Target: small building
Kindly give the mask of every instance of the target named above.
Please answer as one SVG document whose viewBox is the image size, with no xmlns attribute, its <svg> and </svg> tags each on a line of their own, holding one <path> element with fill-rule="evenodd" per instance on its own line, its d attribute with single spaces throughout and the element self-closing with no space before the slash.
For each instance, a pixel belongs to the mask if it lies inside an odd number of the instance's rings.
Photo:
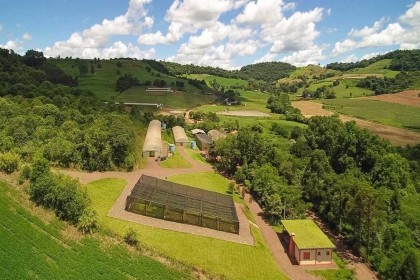
<svg viewBox="0 0 420 280">
<path fill-rule="evenodd" d="M 215 140 L 226 138 L 226 135 L 223 133 L 217 130 L 213 130 L 215 129 L 208 131 L 207 135 L 209 136 L 212 141 L 217 141 Z"/>
<path fill-rule="evenodd" d="M 212 142 L 211 138 L 206 134 L 202 133 L 196 133 L 198 134 L 194 134 L 195 139 L 198 147 L 199 147 L 201 151 L 208 151 Z"/>
<path fill-rule="evenodd" d="M 162 151 L 161 129 L 161 122 L 158 120 L 152 120 L 149 124 L 143 147 L 143 151 L 142 155 L 148 157 L 158 157 L 161 155 Z"/>
<path fill-rule="evenodd" d="M 184 128 L 183 128 L 179 126 L 176 126 L 172 128 L 173 136 L 174 136 L 174 140 L 176 145 L 184 146 L 184 143 L 189 143 L 190 141 L 185 132 Z"/>
<path fill-rule="evenodd" d="M 307 219 L 305 220 L 282 220 L 283 228 L 283 236 L 288 246 L 288 253 L 290 257 L 295 259 L 299 265 L 332 264 L 332 252 L 335 246 L 321 230 L 312 220 Z"/>
<path fill-rule="evenodd" d="M 200 129 L 195 129 L 191 130 L 191 133 L 194 135 L 200 133 L 205 134 L 205 131 Z"/>
<path fill-rule="evenodd" d="M 173 92 L 173 89 L 169 87 L 169 88 L 154 87 L 150 87 L 146 89 L 146 92 L 157 93 L 169 93 Z"/>
</svg>

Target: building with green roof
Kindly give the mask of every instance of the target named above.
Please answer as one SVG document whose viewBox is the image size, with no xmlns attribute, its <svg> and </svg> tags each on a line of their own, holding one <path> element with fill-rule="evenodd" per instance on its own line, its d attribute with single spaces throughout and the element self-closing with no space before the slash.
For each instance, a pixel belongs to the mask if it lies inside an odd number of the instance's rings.
<svg viewBox="0 0 420 280">
<path fill-rule="evenodd" d="M 299 265 L 328 264 L 332 263 L 332 250 L 336 248 L 333 243 L 328 238 L 312 220 L 307 219 L 307 220 L 282 220 L 285 239 L 288 244 L 288 250 L 289 256 L 295 258 Z"/>
</svg>

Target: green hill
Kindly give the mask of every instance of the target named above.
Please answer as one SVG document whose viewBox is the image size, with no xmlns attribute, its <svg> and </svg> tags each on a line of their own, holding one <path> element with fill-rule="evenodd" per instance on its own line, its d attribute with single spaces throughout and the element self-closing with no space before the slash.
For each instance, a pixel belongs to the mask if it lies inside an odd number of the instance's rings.
<svg viewBox="0 0 420 280">
<path fill-rule="evenodd" d="M 0 270 L 1 279 L 147 279 L 190 279 L 190 275 L 167 267 L 157 261 L 136 252 L 129 252 L 123 244 L 113 238 L 97 234 L 93 237 L 82 237 L 78 232 L 41 209 L 30 204 L 22 194 L 3 182 L 0 182 L 0 210 L 1 214 L 0 225 L 0 257 L 1 261 Z"/>
<path fill-rule="evenodd" d="M 146 92 L 147 88 L 153 85 L 156 80 L 161 81 L 159 86 L 173 88 L 179 101 L 176 108 L 186 108 L 197 105 L 196 100 L 200 100 L 200 103 L 206 102 L 210 102 L 210 97 L 202 93 L 211 92 L 210 88 L 197 82 L 193 84 L 186 79 L 177 78 L 161 72 L 154 68 L 155 65 L 146 61 L 140 61 L 128 59 L 108 60 L 89 60 L 67 59 L 54 59 L 53 61 L 67 74 L 78 77 L 79 88 L 93 91 L 100 98 L 105 101 L 163 103 L 165 107 L 173 97 L 170 93 L 164 94 L 153 94 L 158 96 L 154 102 L 154 95 Z M 118 78 L 125 75 L 129 75 L 137 79 L 141 86 L 130 88 L 128 92 L 124 91 L 120 93 L 116 89 L 116 82 Z M 87 74 L 80 75 L 79 67 L 79 63 L 87 63 L 89 67 L 94 69 L 93 73 L 89 70 Z M 182 86 L 177 86 L 180 82 Z"/>
</svg>

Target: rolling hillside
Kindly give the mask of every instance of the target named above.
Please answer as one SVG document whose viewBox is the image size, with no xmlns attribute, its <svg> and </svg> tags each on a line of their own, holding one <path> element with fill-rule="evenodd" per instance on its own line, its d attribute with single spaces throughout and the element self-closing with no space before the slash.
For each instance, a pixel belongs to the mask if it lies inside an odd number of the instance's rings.
<svg viewBox="0 0 420 280">
<path fill-rule="evenodd" d="M 120 279 L 124 278 L 139 279 L 190 279 L 189 275 L 167 267 L 157 261 L 135 252 L 129 252 L 126 247 L 113 238 L 97 235 L 93 237 L 83 237 L 73 228 L 58 220 L 49 213 L 30 204 L 20 193 L 4 182 L 0 182 L 0 210 L 2 214 L 0 221 L 0 258 L 2 263 L 0 267 L 0 274 L 2 279 Z"/>
</svg>

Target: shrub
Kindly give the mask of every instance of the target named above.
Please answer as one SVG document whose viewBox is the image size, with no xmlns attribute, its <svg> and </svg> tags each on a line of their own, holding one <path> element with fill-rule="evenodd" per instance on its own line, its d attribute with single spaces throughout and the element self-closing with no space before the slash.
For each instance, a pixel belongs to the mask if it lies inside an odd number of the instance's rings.
<svg viewBox="0 0 420 280">
<path fill-rule="evenodd" d="M 0 153 L 0 171 L 10 174 L 17 170 L 19 165 L 20 160 L 18 155 L 13 153 L 8 152 L 3 154 Z"/>
<path fill-rule="evenodd" d="M 235 183 L 231 182 L 230 182 L 228 186 L 228 193 L 233 194 L 235 186 Z"/>
<path fill-rule="evenodd" d="M 80 231 L 84 234 L 92 234 L 98 227 L 97 213 L 93 210 L 89 208 L 84 210 L 81 216 L 79 217 L 77 226 Z"/>
<path fill-rule="evenodd" d="M 132 246 L 136 246 L 138 243 L 137 237 L 137 233 L 133 228 L 129 228 L 127 232 L 124 237 L 124 241 L 129 245 Z"/>
</svg>

